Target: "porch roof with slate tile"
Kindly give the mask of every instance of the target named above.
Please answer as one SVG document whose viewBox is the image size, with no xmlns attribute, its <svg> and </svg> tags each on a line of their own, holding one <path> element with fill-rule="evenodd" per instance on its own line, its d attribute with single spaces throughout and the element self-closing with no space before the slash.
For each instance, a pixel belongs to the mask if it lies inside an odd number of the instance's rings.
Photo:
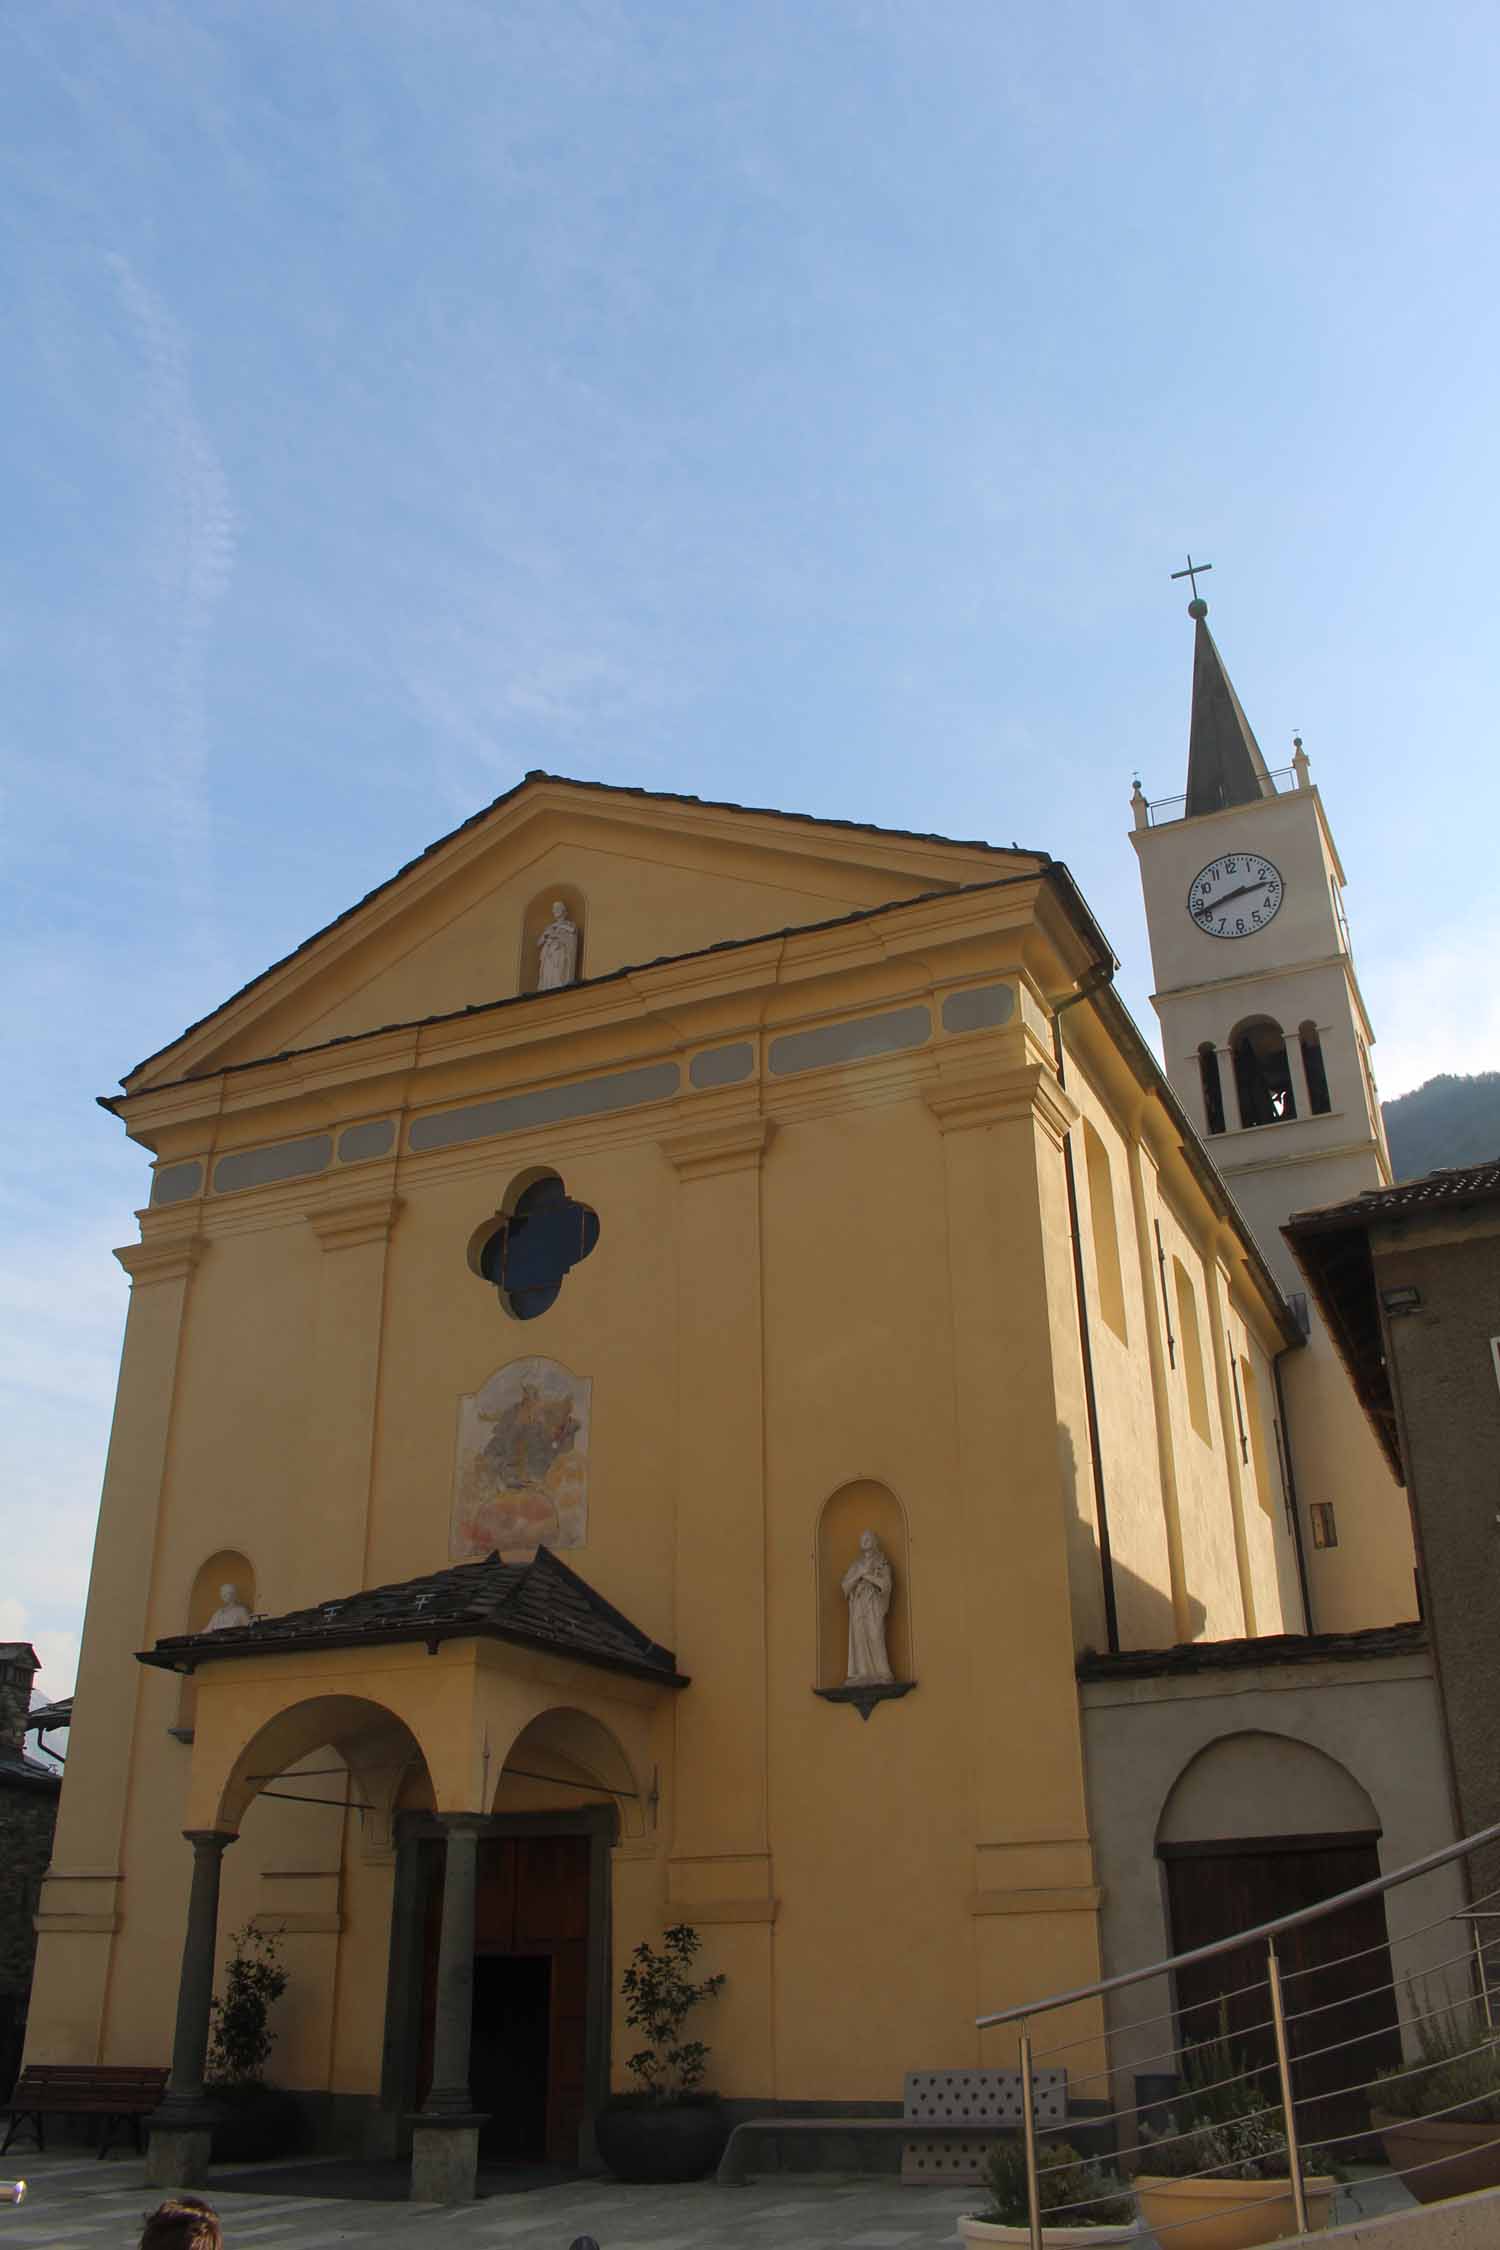
<svg viewBox="0 0 1500 2250">
<path fill-rule="evenodd" d="M 138 1661 L 168 1670 L 191 1671 L 204 1662 L 260 1655 L 420 1641 L 433 1650 L 445 1640 L 489 1638 L 568 1657 L 584 1664 L 676 1688 L 689 1682 L 676 1668 L 674 1653 L 649 1638 L 550 1551 L 539 1547 L 526 1563 L 505 1563 L 496 1552 L 482 1561 L 458 1565 L 411 1580 L 354 1593 L 240 1627 L 166 1637 L 138 1655 Z"/>
</svg>

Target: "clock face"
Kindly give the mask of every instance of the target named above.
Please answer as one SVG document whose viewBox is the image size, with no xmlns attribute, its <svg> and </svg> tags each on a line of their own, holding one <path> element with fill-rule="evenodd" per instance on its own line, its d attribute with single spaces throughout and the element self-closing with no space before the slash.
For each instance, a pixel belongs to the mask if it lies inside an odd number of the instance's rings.
<svg viewBox="0 0 1500 2250">
<path fill-rule="evenodd" d="M 1225 854 L 1203 867 L 1190 884 L 1188 910 L 1197 927 L 1212 937 L 1230 939 L 1248 937 L 1269 924 L 1281 906 L 1284 893 L 1283 877 L 1273 862 L 1254 852 Z"/>
</svg>

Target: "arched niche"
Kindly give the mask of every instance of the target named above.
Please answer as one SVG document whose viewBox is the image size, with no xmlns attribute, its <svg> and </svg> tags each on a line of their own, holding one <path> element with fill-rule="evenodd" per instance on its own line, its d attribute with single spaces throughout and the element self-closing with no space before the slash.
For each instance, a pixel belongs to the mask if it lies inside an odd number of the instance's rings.
<svg viewBox="0 0 1500 2250">
<path fill-rule="evenodd" d="M 540 968 L 537 942 L 551 917 L 554 902 L 561 901 L 579 933 L 574 982 L 581 981 L 588 972 L 588 917 L 584 894 L 576 886 L 561 882 L 550 884 L 530 900 L 523 915 L 518 968 L 518 991 L 525 993 L 537 991 Z"/>
<path fill-rule="evenodd" d="M 228 1583 L 236 1588 L 238 1598 L 253 1614 L 257 1609 L 255 1569 L 246 1556 L 238 1550 L 218 1550 L 201 1565 L 192 1582 L 183 1619 L 173 1630 L 194 1633 L 203 1631 L 221 1604 L 221 1588 Z M 189 1673 L 180 1680 L 175 1732 L 190 1735 L 193 1730 L 196 1692 L 194 1678 Z"/>
<path fill-rule="evenodd" d="M 905 1512 L 895 1494 L 878 1480 L 860 1479 L 841 1486 L 827 1498 L 819 1516 L 816 1541 L 817 1607 L 816 1685 L 821 1689 L 839 1688 L 846 1678 L 848 1651 L 848 1609 L 840 1581 L 858 1553 L 860 1534 L 867 1529 L 875 1533 L 892 1565 L 893 1591 L 886 1622 L 887 1649 L 894 1679 L 908 1682 L 916 1678 L 909 1568 L 909 1544 Z"/>
<path fill-rule="evenodd" d="M 1277 1837 L 1339 1834 L 1378 1835 L 1382 1824 L 1372 1799 L 1347 1768 L 1323 1751 L 1289 1736 L 1254 1730 L 1222 1736 L 1197 1753 L 1176 1780 L 1166 1800 L 1157 1830 L 1157 1846 L 1256 1839 L 1273 1828 Z"/>
<path fill-rule="evenodd" d="M 1270 1017 L 1248 1018 L 1235 1027 L 1230 1040 L 1241 1126 L 1247 1128 L 1295 1120 L 1297 1115 L 1295 1096 L 1282 1026 Z"/>
</svg>

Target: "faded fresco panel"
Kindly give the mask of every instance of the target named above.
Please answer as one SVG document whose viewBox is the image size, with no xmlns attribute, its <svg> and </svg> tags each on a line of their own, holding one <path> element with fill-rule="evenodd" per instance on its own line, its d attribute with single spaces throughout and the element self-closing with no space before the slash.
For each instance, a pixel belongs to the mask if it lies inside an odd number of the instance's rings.
<svg viewBox="0 0 1500 2250">
<path fill-rule="evenodd" d="M 555 1549 L 581 1546 L 587 1537 L 587 1482 L 591 1381 L 544 1357 L 515 1360 L 495 1373 L 478 1392 L 461 1398 L 449 1555 L 455 1562 L 482 1558 L 497 1549 L 505 1556 L 528 1556 L 539 1546 Z"/>
</svg>

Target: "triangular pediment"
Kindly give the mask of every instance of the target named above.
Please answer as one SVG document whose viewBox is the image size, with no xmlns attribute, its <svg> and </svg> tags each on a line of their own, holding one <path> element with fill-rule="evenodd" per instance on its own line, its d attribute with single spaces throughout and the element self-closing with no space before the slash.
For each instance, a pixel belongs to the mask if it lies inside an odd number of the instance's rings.
<svg viewBox="0 0 1500 2250">
<path fill-rule="evenodd" d="M 982 880 L 1047 855 L 534 774 L 437 843 L 130 1073 L 123 1083 L 132 1094 L 214 1070 L 505 1000 L 535 982 L 535 939 L 552 897 L 561 897 L 582 930 L 581 975 L 585 980 Z"/>
</svg>

